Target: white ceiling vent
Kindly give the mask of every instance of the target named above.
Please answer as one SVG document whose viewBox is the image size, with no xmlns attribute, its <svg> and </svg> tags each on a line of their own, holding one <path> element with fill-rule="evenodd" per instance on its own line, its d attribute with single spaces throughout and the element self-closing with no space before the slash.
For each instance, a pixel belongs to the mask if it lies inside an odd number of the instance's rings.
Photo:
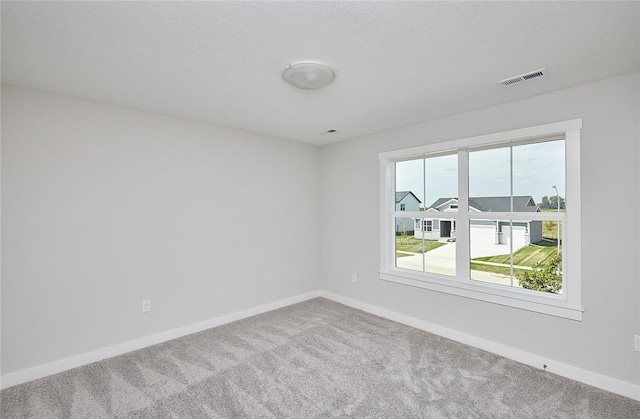
<svg viewBox="0 0 640 419">
<path fill-rule="evenodd" d="M 536 78 L 544 76 L 547 69 L 544 68 L 537 70 L 516 76 L 499 81 L 498 83 L 505 87 L 522 82 Z"/>
</svg>

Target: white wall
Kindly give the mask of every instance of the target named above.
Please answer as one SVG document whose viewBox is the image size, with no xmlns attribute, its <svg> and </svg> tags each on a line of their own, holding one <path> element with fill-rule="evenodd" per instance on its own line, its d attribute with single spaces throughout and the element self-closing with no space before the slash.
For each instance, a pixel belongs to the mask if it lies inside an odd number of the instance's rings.
<svg viewBox="0 0 640 419">
<path fill-rule="evenodd" d="M 307 221 L 319 218 L 319 151 L 317 147 L 184 120 L 10 86 L 2 86 L 2 375 L 319 289 L 319 224 Z M 140 314 L 142 299 L 152 299 L 152 313 Z"/>
<path fill-rule="evenodd" d="M 640 287 L 638 283 L 640 171 L 639 124 L 640 75 L 635 74 L 322 147 L 314 147 L 254 134 L 5 85 L 2 92 L 2 375 L 322 288 L 340 295 L 630 383 L 640 385 L 640 354 L 633 351 L 632 335 L 640 333 Z M 378 152 L 583 117 L 582 156 L 584 321 L 576 322 L 378 280 L 379 258 L 379 217 Z M 620 228 L 602 228 L 601 202 L 619 202 L 624 197 L 613 218 L 625 221 Z M 349 201 L 373 210 L 345 218 L 342 203 Z M 140 314 L 140 301 L 152 299 L 152 313 Z M 296 224 L 322 240 L 302 239 Z M 358 283 L 351 283 L 351 272 L 358 273 Z M 250 223 L 245 235 L 242 219 Z"/>
<path fill-rule="evenodd" d="M 639 190 L 639 130 L 638 126 L 640 75 L 635 74 L 449 117 L 323 147 L 321 151 L 322 195 L 322 285 L 330 292 L 498 343 L 635 385 L 640 384 L 640 353 L 633 351 L 633 334 L 640 334 L 640 290 L 638 278 Z M 378 153 L 392 150 L 566 120 L 583 117 L 582 144 L 582 269 L 584 318 L 582 323 L 384 281 L 378 279 L 379 259 L 379 179 Z M 357 216 L 345 217 L 342 202 L 358 202 L 362 211 L 356 211 Z M 621 202 L 613 216 L 602 214 L 607 202 Z M 351 273 L 358 273 L 358 283 L 350 282 Z"/>
</svg>

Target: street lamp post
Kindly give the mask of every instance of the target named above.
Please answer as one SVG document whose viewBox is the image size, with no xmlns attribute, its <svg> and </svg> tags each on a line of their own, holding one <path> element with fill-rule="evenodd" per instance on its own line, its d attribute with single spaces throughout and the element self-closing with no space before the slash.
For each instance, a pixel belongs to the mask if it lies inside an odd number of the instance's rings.
<svg viewBox="0 0 640 419">
<path fill-rule="evenodd" d="M 560 230 L 561 230 L 560 226 L 560 222 L 561 221 L 557 220 L 558 231 L 557 240 L 557 250 L 559 254 L 560 252 Z M 559 214 L 560 210 L 560 205 L 558 189 L 556 185 L 553 185 L 552 188 L 555 189 L 556 193 L 557 203 L 557 211 Z"/>
</svg>

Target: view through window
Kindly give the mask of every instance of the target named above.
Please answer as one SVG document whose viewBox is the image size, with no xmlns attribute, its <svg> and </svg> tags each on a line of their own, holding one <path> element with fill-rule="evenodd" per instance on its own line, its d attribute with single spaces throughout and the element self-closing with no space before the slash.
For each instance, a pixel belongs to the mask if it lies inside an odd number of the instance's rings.
<svg viewBox="0 0 640 419">
<path fill-rule="evenodd" d="M 565 145 L 563 139 L 553 139 L 536 143 L 469 151 L 463 155 L 468 160 L 468 223 L 470 278 L 476 281 L 562 294 L 561 222 L 566 203 L 564 198 L 565 184 Z M 417 217 L 400 216 L 396 219 L 403 228 L 398 229 L 395 242 L 396 267 L 456 277 L 456 248 L 462 244 L 456 242 L 459 197 L 458 188 L 458 153 L 402 161 L 395 164 L 396 191 L 408 192 L 403 199 L 411 201 L 420 213 Z M 491 213 L 522 213 L 520 217 L 492 217 Z M 555 212 L 557 217 L 549 218 Z"/>
<path fill-rule="evenodd" d="M 518 130 L 381 153 L 381 278 L 392 281 L 581 320 L 580 247 L 580 119 Z"/>
</svg>

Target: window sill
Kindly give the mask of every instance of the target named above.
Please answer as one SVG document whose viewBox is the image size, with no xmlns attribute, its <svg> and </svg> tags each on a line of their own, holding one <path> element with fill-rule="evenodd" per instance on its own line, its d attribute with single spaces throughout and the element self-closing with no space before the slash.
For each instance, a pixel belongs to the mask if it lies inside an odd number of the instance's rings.
<svg viewBox="0 0 640 419">
<path fill-rule="evenodd" d="M 532 295 L 519 291 L 514 291 L 504 287 L 487 284 L 464 282 L 455 279 L 441 278 L 437 276 L 428 276 L 400 270 L 396 270 L 389 272 L 380 272 L 380 279 L 388 281 L 463 297 L 544 314 L 577 321 L 582 321 L 582 315 L 584 310 L 580 307 L 573 307 L 568 305 L 563 297 L 555 295 Z"/>
</svg>

